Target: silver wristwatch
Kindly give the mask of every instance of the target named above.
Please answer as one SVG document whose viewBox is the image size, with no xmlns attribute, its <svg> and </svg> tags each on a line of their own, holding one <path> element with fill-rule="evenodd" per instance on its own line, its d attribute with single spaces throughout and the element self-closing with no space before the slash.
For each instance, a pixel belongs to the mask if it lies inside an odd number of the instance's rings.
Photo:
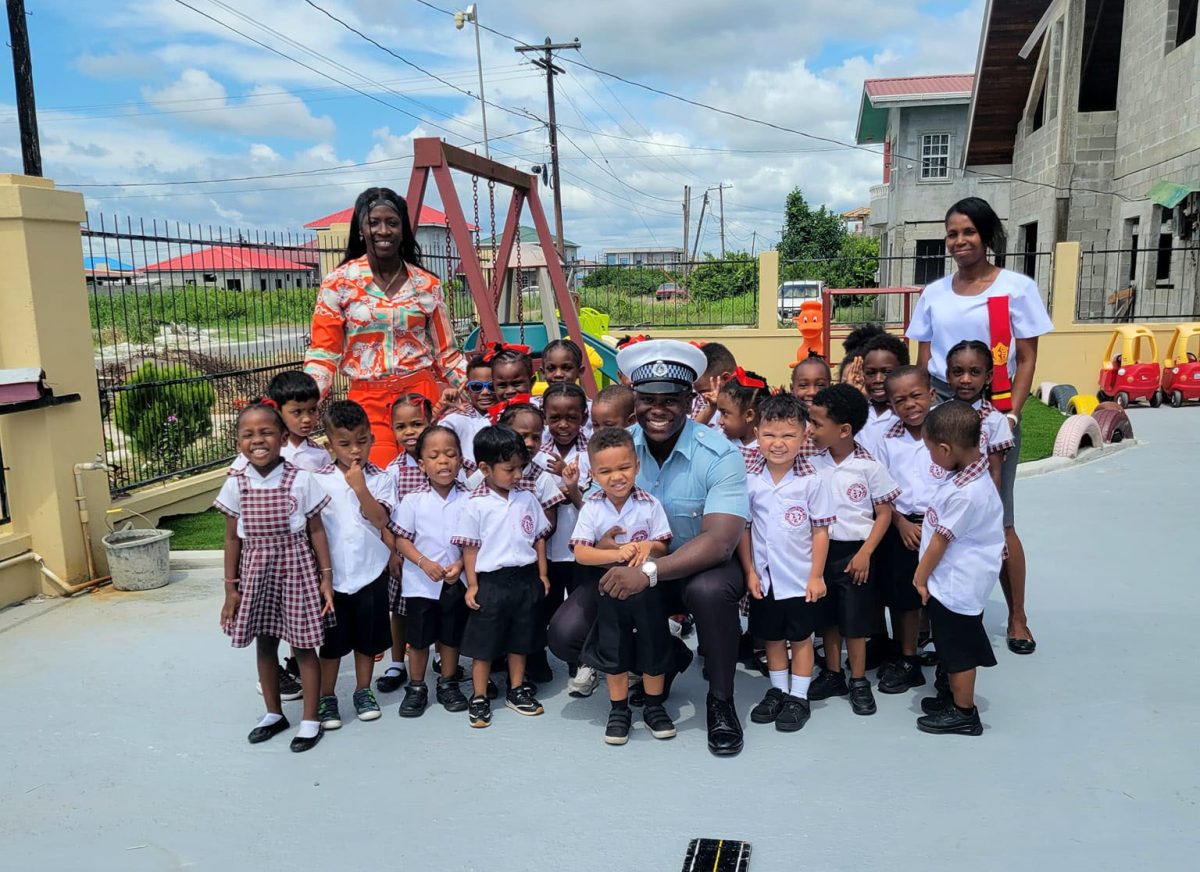
<svg viewBox="0 0 1200 872">
<path fill-rule="evenodd" d="M 657 564 L 651 560 L 646 560 L 640 567 L 641 571 L 647 576 L 650 588 L 656 587 L 658 581 L 658 575 Z"/>
</svg>

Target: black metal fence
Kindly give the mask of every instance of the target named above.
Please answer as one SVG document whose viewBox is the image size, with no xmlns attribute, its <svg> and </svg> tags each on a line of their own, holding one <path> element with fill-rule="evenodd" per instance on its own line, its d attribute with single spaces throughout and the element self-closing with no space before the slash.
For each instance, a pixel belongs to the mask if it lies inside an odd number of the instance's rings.
<svg viewBox="0 0 1200 872">
<path fill-rule="evenodd" d="M 1075 316 L 1076 321 L 1120 323 L 1151 320 L 1194 320 L 1200 317 L 1200 244 L 1176 245 L 1171 236 L 1165 236 L 1158 248 L 1085 249 L 1081 252 L 1079 286 Z"/>
<path fill-rule="evenodd" d="M 6 470 L 3 459 L 2 446 L 0 446 L 0 525 L 9 524 L 11 519 L 5 474 Z"/>
<path fill-rule="evenodd" d="M 744 256 L 662 265 L 603 265 L 584 269 L 567 265 L 581 307 L 589 307 L 608 315 L 611 330 L 635 330 L 659 328 L 689 328 L 731 326 L 755 326 L 758 313 L 758 261 Z"/>
</svg>

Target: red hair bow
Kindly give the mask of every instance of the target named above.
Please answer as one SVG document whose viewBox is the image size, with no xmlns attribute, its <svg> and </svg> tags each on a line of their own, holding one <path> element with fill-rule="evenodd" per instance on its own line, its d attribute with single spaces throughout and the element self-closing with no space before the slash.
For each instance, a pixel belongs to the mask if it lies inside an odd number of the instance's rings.
<svg viewBox="0 0 1200 872">
<path fill-rule="evenodd" d="M 697 340 L 693 340 L 688 343 L 699 349 L 703 349 L 707 343 Z"/>
<path fill-rule="evenodd" d="M 617 343 L 618 349 L 623 349 L 635 344 L 645 341 L 648 341 L 651 337 L 645 334 L 641 334 L 636 336 L 630 336 L 626 337 Z"/>
<path fill-rule="evenodd" d="M 277 410 L 279 410 L 279 404 L 274 400 L 268 397 L 269 398 L 263 398 L 259 400 L 259 405 L 268 406 Z"/>
<path fill-rule="evenodd" d="M 738 366 L 735 370 L 733 377 L 737 384 L 744 388 L 767 389 L 768 387 L 767 382 L 762 378 L 754 374 L 746 372 L 742 367 Z"/>
<path fill-rule="evenodd" d="M 512 406 L 532 404 L 532 396 L 529 394 L 518 394 L 508 400 L 496 403 L 488 409 L 488 416 L 493 425 L 497 423 L 504 412 Z"/>
<path fill-rule="evenodd" d="M 507 351 L 525 355 L 529 355 L 532 351 L 528 345 L 512 344 L 501 342 L 493 342 L 486 345 L 489 350 L 481 356 L 485 363 L 491 363 L 496 356 L 503 352 Z"/>
</svg>

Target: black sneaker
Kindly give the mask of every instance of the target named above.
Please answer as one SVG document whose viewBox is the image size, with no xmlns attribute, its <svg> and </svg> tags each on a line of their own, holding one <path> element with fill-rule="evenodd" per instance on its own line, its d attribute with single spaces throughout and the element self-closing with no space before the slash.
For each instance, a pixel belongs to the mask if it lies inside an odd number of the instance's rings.
<svg viewBox="0 0 1200 872">
<path fill-rule="evenodd" d="M 812 682 L 809 688 L 808 695 L 809 699 L 815 701 L 823 700 L 835 696 L 846 696 L 849 692 L 844 672 L 823 669 L 820 673 Z"/>
<path fill-rule="evenodd" d="M 337 698 L 334 694 L 320 697 L 318 705 L 318 714 L 317 718 L 324 730 L 335 730 L 341 728 L 342 724 Z"/>
<path fill-rule="evenodd" d="M 300 681 L 285 668 L 281 667 L 279 677 L 280 696 L 283 701 L 290 701 L 301 699 L 303 695 L 303 690 Z"/>
<path fill-rule="evenodd" d="M 770 687 L 763 698 L 750 712 L 750 718 L 753 723 L 762 724 L 774 723 L 782 708 L 787 694 L 779 688 Z"/>
<path fill-rule="evenodd" d="M 466 682 L 469 678 L 463 666 L 459 665 L 456 671 L 455 680 L 459 682 Z M 435 657 L 433 661 L 432 670 L 434 674 L 440 675 L 442 671 L 442 664 L 440 658 Z"/>
<path fill-rule="evenodd" d="M 879 682 L 878 689 L 881 693 L 890 694 L 898 694 L 926 684 L 926 680 L 919 661 L 916 657 L 910 658 L 904 657 L 885 673 Z"/>
<path fill-rule="evenodd" d="M 526 675 L 529 680 L 537 684 L 547 684 L 553 680 L 553 672 L 549 664 L 547 652 L 543 649 L 528 656 L 526 663 Z"/>
<path fill-rule="evenodd" d="M 869 679 L 864 678 L 854 678 L 850 680 L 848 693 L 852 710 L 856 715 L 868 716 L 876 713 L 877 709 Z"/>
<path fill-rule="evenodd" d="M 402 667 L 398 672 L 390 667 L 387 671 L 376 680 L 376 689 L 382 693 L 392 693 L 399 689 L 408 679 L 408 675 L 407 670 Z"/>
<path fill-rule="evenodd" d="M 782 704 L 782 708 L 774 722 L 776 730 L 782 732 L 792 732 L 799 731 L 811 717 L 811 707 L 808 700 L 788 695 Z"/>
<path fill-rule="evenodd" d="M 693 633 L 695 629 L 695 623 L 693 617 L 690 615 L 686 615 L 680 623 L 681 627 L 680 636 L 684 639 L 689 638 Z"/>
<path fill-rule="evenodd" d="M 645 705 L 642 715 L 644 723 L 655 739 L 668 739 L 673 738 L 678 734 L 674 723 L 661 703 L 652 703 Z"/>
<path fill-rule="evenodd" d="M 958 706 L 951 704 L 942 711 L 927 715 L 917 719 L 917 728 L 923 732 L 935 734 L 956 734 L 978 736 L 982 734 L 983 729 L 976 706 L 968 713 L 963 712 Z"/>
<path fill-rule="evenodd" d="M 300 679 L 300 671 L 296 657 L 286 657 L 284 660 L 284 671 L 286 672 L 294 678 L 298 680 Z"/>
<path fill-rule="evenodd" d="M 708 749 L 714 756 L 734 756 L 742 751 L 744 744 L 744 739 L 742 727 L 739 721 L 732 701 L 716 699 L 711 693 L 707 696 L 706 705 Z"/>
<path fill-rule="evenodd" d="M 469 724 L 473 728 L 485 728 L 490 725 L 492 718 L 491 706 L 488 697 L 484 695 L 471 697 L 469 702 L 468 713 Z"/>
<path fill-rule="evenodd" d="M 953 704 L 953 698 L 949 693 L 939 690 L 936 696 L 923 698 L 920 703 L 923 713 L 927 715 L 933 715 L 943 712 Z"/>
<path fill-rule="evenodd" d="M 604 739 L 605 743 L 611 745 L 622 745 L 627 744 L 632 722 L 632 713 L 629 707 L 623 708 L 610 708 Z"/>
<path fill-rule="evenodd" d="M 490 677 L 487 682 L 486 695 L 489 700 L 493 700 L 497 699 L 499 694 L 497 685 Z"/>
<path fill-rule="evenodd" d="M 358 719 L 364 721 L 371 721 L 379 719 L 382 713 L 374 694 L 369 687 L 354 691 L 352 698 Z"/>
<path fill-rule="evenodd" d="M 437 681 L 436 694 L 436 700 L 446 711 L 454 713 L 465 711 L 468 707 L 468 700 L 462 692 L 457 679 L 447 679 L 439 677 Z"/>
<path fill-rule="evenodd" d="M 530 684 L 526 682 L 508 691 L 506 695 L 506 706 L 519 714 L 527 716 L 535 716 L 543 714 L 544 708 L 534 695 L 534 690 Z"/>
<path fill-rule="evenodd" d="M 412 718 L 420 717 L 428 706 L 429 701 L 428 686 L 423 682 L 421 683 L 410 683 L 405 689 L 405 696 L 398 710 L 399 717 Z"/>
<path fill-rule="evenodd" d="M 881 680 L 893 669 L 902 664 L 902 660 L 892 659 L 888 659 L 878 665 L 875 671 L 875 676 L 877 680 Z"/>
</svg>

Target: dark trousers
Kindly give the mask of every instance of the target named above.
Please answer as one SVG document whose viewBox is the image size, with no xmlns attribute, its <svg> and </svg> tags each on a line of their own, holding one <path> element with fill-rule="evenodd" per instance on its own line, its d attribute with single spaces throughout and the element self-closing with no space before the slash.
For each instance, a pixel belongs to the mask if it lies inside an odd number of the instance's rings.
<svg viewBox="0 0 1200 872">
<path fill-rule="evenodd" d="M 710 693 L 720 700 L 732 700 L 739 639 L 741 633 L 739 603 L 745 591 L 745 582 L 740 567 L 732 560 L 687 578 L 661 582 L 665 622 L 668 615 L 685 612 L 693 615 L 708 672 Z M 589 579 L 580 584 L 557 611 L 549 627 L 549 645 L 554 654 L 564 662 L 579 662 L 581 650 L 597 615 L 600 594 L 597 581 Z"/>
</svg>

